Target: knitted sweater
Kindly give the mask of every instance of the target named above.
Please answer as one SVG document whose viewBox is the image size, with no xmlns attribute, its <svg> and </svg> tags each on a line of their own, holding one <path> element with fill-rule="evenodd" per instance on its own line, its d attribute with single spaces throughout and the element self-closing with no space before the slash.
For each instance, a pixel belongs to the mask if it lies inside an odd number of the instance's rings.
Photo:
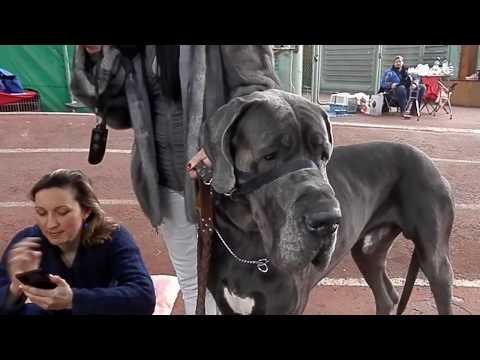
<svg viewBox="0 0 480 360">
<path fill-rule="evenodd" d="M 97 246 L 87 247 L 80 245 L 73 263 L 71 267 L 67 267 L 62 260 L 59 248 L 49 243 L 40 230 L 38 226 L 32 226 L 20 231 L 7 246 L 0 262 L 0 314 L 39 315 L 123 315 L 131 314 L 144 315 L 151 315 L 155 307 L 155 292 L 152 281 L 141 256 L 140 252 L 131 235 L 125 228 L 121 227 L 113 231 L 111 240 Z M 40 268 L 50 274 L 60 276 L 69 284 L 73 291 L 73 306 L 71 310 L 51 311 L 45 311 L 35 304 L 25 302 L 25 298 L 15 304 L 7 304 L 7 298 L 11 281 L 6 268 L 7 256 L 11 248 L 25 237 L 40 237 L 42 257 Z"/>
</svg>

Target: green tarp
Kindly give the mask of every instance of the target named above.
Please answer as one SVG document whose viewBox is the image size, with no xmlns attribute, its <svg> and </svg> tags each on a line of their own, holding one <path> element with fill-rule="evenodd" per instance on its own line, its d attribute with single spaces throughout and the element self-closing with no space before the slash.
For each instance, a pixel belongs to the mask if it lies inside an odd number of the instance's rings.
<svg viewBox="0 0 480 360">
<path fill-rule="evenodd" d="M 65 63 L 69 63 L 70 69 L 74 45 L 0 45 L 0 68 L 3 68 L 15 74 L 20 80 L 25 88 L 34 89 L 40 93 L 42 111 L 53 112 L 62 112 L 67 110 L 65 104 L 71 102 L 70 94 L 68 84 L 68 70 Z"/>
</svg>

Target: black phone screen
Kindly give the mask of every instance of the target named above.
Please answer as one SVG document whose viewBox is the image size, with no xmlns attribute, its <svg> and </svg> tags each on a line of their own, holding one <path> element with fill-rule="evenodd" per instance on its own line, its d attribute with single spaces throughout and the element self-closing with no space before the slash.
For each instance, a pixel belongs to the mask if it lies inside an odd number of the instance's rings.
<svg viewBox="0 0 480 360">
<path fill-rule="evenodd" d="M 17 279 L 22 283 L 26 285 L 42 289 L 53 289 L 57 287 L 57 285 L 53 283 L 50 279 L 48 274 L 41 270 L 35 270 L 19 274 L 16 275 Z"/>
</svg>

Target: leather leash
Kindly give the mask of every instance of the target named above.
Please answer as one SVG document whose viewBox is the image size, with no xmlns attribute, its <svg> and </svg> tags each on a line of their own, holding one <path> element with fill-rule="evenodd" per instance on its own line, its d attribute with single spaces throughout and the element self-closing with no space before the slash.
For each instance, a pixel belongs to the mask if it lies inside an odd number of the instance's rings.
<svg viewBox="0 0 480 360">
<path fill-rule="evenodd" d="M 197 236 L 198 240 L 197 249 L 197 277 L 198 289 L 196 309 L 196 315 L 205 315 L 205 302 L 211 253 L 212 237 L 214 233 L 213 190 L 210 185 L 212 176 L 212 170 L 200 162 L 195 168 L 199 177 L 198 184 L 198 191 L 196 204 L 199 215 L 198 232 Z"/>
</svg>

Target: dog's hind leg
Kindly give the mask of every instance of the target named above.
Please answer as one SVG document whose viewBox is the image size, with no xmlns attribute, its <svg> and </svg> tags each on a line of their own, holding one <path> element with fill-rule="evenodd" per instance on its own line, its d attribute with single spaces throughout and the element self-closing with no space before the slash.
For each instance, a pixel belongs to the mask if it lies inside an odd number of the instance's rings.
<svg viewBox="0 0 480 360">
<path fill-rule="evenodd" d="M 454 219 L 454 208 L 453 201 L 448 194 L 443 194 L 436 192 L 429 201 L 422 201 L 416 212 L 410 211 L 408 215 L 412 218 L 411 223 L 416 223 L 410 234 L 403 234 L 414 242 L 417 254 L 417 258 L 421 269 L 429 281 L 431 290 L 435 300 L 437 308 L 438 314 L 452 314 L 452 295 L 453 273 L 452 267 L 449 258 L 449 241 Z"/>
<path fill-rule="evenodd" d="M 452 314 L 452 293 L 453 273 L 448 254 L 448 248 L 445 243 L 437 244 L 425 241 L 416 245 L 419 251 L 418 256 L 420 267 L 427 278 L 429 282 L 432 293 L 434 297 L 438 313 L 442 315 L 448 314 Z"/>
<path fill-rule="evenodd" d="M 392 313 L 394 306 L 398 303 L 399 299 L 398 294 L 394 288 L 385 270 L 386 262 L 386 257 L 393 241 L 400 231 L 397 227 L 381 227 L 372 231 L 358 241 L 352 249 L 352 256 L 358 267 L 372 291 L 375 299 L 376 307 L 376 313 L 379 315 L 388 315 Z"/>
</svg>

